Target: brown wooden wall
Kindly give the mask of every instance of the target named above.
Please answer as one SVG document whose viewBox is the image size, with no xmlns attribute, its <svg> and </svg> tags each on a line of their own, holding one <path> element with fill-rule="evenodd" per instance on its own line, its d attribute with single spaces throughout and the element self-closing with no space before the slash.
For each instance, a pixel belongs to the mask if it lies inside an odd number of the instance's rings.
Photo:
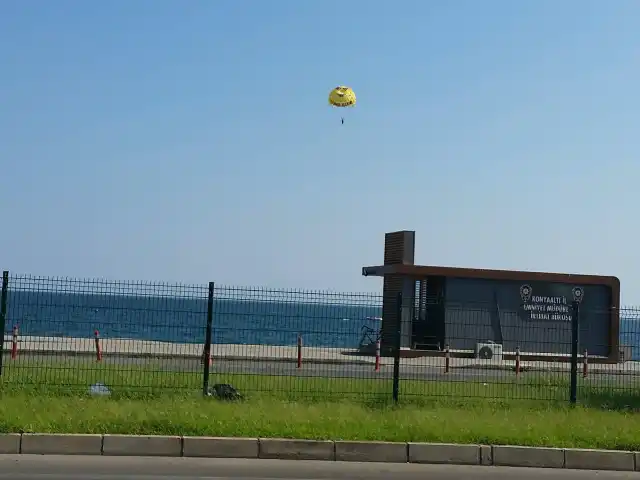
<svg viewBox="0 0 640 480">
<path fill-rule="evenodd" d="M 398 313 L 397 298 L 403 287 L 403 282 L 406 277 L 394 275 L 385 275 L 383 282 L 383 304 L 381 338 L 381 346 L 382 350 L 388 350 L 394 345 L 395 337 L 399 322 Z M 415 232 L 411 231 L 399 231 L 385 234 L 384 265 L 394 265 L 398 264 L 407 265 L 413 265 L 415 252 Z"/>
</svg>

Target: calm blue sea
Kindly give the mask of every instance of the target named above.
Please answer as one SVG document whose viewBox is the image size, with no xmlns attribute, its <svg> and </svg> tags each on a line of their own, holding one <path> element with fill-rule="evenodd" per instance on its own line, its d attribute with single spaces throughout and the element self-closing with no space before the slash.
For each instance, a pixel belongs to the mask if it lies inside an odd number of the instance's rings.
<svg viewBox="0 0 640 480">
<path fill-rule="evenodd" d="M 207 300 L 190 298 L 52 293 L 45 292 L 10 291 L 9 295 L 7 320 L 4 332 L 9 332 L 18 324 L 21 336 L 91 337 L 97 328 L 103 338 L 114 337 L 186 343 L 203 343 L 206 334 Z M 213 328 L 214 343 L 234 344 L 294 345 L 300 332 L 306 346 L 357 347 L 361 338 L 363 324 L 378 330 L 380 322 L 374 319 L 381 316 L 381 306 L 369 305 L 338 304 L 277 301 L 218 299 L 214 301 Z"/>
<path fill-rule="evenodd" d="M 11 291 L 9 296 L 8 313 L 5 332 L 10 333 L 14 325 L 19 325 L 21 335 L 68 337 L 91 337 L 97 328 L 101 336 L 187 343 L 202 343 L 205 337 L 207 305 L 206 299 L 146 296 L 103 295 L 43 292 Z M 363 324 L 378 330 L 381 305 L 310 303 L 279 301 L 216 299 L 214 303 L 213 328 L 214 343 L 237 344 L 291 345 L 296 343 L 298 333 L 302 333 L 305 346 L 352 348 L 357 347 L 361 339 Z M 634 358 L 640 360 L 640 319 L 623 318 L 621 322 L 621 344 L 634 346 Z"/>
</svg>

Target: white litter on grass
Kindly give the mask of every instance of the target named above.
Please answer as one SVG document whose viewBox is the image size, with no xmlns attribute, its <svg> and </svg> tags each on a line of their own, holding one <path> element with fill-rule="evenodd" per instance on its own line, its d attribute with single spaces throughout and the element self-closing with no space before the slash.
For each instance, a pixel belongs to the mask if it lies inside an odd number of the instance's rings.
<svg viewBox="0 0 640 480">
<path fill-rule="evenodd" d="M 91 395 L 106 396 L 110 395 L 112 393 L 111 392 L 107 386 L 102 383 L 95 383 L 89 387 L 89 392 Z"/>
</svg>

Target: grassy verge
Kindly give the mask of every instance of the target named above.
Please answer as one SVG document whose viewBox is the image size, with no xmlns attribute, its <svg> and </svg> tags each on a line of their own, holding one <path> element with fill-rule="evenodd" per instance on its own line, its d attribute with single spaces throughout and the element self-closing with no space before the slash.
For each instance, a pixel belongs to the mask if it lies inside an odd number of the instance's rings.
<svg viewBox="0 0 640 480">
<path fill-rule="evenodd" d="M 18 363 L 8 365 L 0 379 L 0 432 L 122 433 L 266 437 L 510 444 L 625 449 L 640 450 L 640 416 L 633 413 L 640 405 L 637 385 L 626 378 L 623 383 L 612 384 L 595 379 L 580 380 L 579 407 L 572 408 L 567 404 L 568 388 L 566 376 L 524 375 L 516 380 L 514 375 L 482 381 L 401 381 L 399 405 L 391 405 L 391 380 L 233 374 L 212 371 L 211 382 L 231 383 L 248 396 L 242 402 L 223 402 L 199 396 L 203 376 L 196 372 L 165 371 L 159 368 L 109 365 L 56 364 L 32 366 Z M 114 391 L 110 398 L 95 398 L 87 395 L 87 386 L 94 382 L 104 382 Z"/>
<path fill-rule="evenodd" d="M 164 434 L 260 437 L 442 442 L 497 444 L 510 444 L 640 450 L 640 417 L 627 412 L 589 410 L 584 408 L 539 408 L 523 405 L 490 405 L 481 403 L 463 408 L 446 404 L 426 406 L 404 405 L 396 407 L 379 405 L 374 407 L 350 402 L 314 403 L 267 400 L 251 400 L 239 403 L 224 403 L 215 400 L 191 397 L 154 398 L 149 400 L 35 396 L 15 394 L 3 397 L 0 403 L 0 432 L 42 432 Z"/>
</svg>

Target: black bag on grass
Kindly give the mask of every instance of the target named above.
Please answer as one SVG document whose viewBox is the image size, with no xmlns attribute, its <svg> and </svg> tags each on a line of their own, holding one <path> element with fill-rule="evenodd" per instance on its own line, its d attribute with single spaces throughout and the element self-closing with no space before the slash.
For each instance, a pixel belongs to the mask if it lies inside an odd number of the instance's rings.
<svg viewBox="0 0 640 480">
<path fill-rule="evenodd" d="M 222 400 L 239 400 L 243 398 L 236 388 L 229 384 L 215 384 L 210 388 L 209 395 L 218 398 Z"/>
</svg>

